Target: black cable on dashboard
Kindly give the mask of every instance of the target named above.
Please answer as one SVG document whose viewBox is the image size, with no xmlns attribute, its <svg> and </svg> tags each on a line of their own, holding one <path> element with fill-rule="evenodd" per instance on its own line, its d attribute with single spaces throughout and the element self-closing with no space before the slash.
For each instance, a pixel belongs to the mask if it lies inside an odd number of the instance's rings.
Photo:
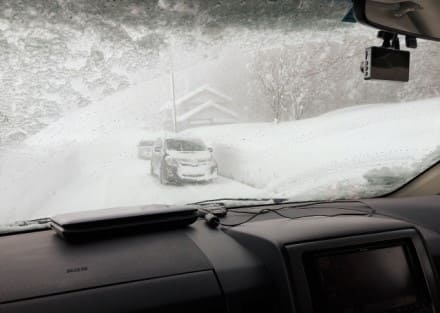
<svg viewBox="0 0 440 313">
<path fill-rule="evenodd" d="M 344 200 L 336 202 L 328 201 L 316 201 L 300 203 L 293 205 L 283 206 L 275 209 L 267 208 L 268 204 L 264 205 L 265 208 L 261 208 L 262 205 L 253 206 L 246 211 L 244 207 L 226 208 L 216 208 L 218 207 L 198 209 L 204 219 L 211 228 L 217 228 L 218 226 L 231 227 L 239 226 L 249 222 L 257 217 L 257 216 L 269 213 L 273 213 L 281 217 L 289 219 L 296 219 L 308 217 L 314 217 L 318 216 L 327 217 L 341 216 L 342 215 L 371 216 L 375 214 L 375 210 L 367 206 L 368 211 L 355 208 L 333 207 L 317 207 L 314 209 L 327 209 L 351 211 L 356 213 L 319 214 L 314 214 L 295 217 L 291 217 L 280 212 L 281 210 L 290 209 L 300 209 L 298 210 L 308 209 L 312 206 L 323 204 L 352 203 L 360 203 L 365 205 L 365 203 L 359 200 Z M 231 224 L 221 222 L 220 218 L 225 217 L 227 212 L 250 215 L 250 217 L 240 222 Z M 253 210 L 258 208 L 258 211 Z"/>
<path fill-rule="evenodd" d="M 241 213 L 246 213 L 251 214 L 251 217 L 243 221 L 236 223 L 230 224 L 219 222 L 218 225 L 226 227 L 234 227 L 242 225 L 256 218 L 257 216 L 269 213 L 273 213 L 281 217 L 288 219 L 293 220 L 310 217 L 325 217 L 348 216 L 372 216 L 369 212 L 347 213 L 325 214 L 315 214 L 303 216 L 291 217 L 283 214 L 278 211 L 280 210 L 274 209 L 263 209 L 261 210 L 253 213 L 249 212 L 238 212 Z"/>
<path fill-rule="evenodd" d="M 315 209 L 321 210 L 326 209 L 341 210 L 358 212 L 366 214 L 372 215 L 376 213 L 374 209 L 367 207 L 368 211 L 360 209 L 355 208 L 333 207 L 316 207 Z M 312 204 L 308 205 L 286 206 L 285 206 L 273 209 L 266 208 L 259 211 L 257 212 L 261 212 L 263 210 L 268 210 L 272 212 L 276 213 L 276 211 L 279 211 L 287 209 L 310 210 L 310 206 L 312 206 Z M 231 208 L 226 210 L 229 212 L 244 214 L 253 214 L 256 212 L 250 211 L 245 211 L 241 210 L 238 208 Z M 357 202 L 362 203 L 361 201 L 354 201 L 352 202 Z"/>
<path fill-rule="evenodd" d="M 226 227 L 234 227 L 242 225 L 249 222 L 258 216 L 264 214 L 269 213 L 267 212 L 263 213 L 257 212 L 252 215 L 252 216 L 245 220 L 241 222 L 233 224 L 228 224 L 220 222 L 219 225 Z"/>
<path fill-rule="evenodd" d="M 356 213 L 346 213 L 326 214 L 315 214 L 303 216 L 293 217 L 288 216 L 283 214 L 278 211 L 270 211 L 284 218 L 293 220 L 301 218 L 312 217 L 327 217 L 346 216 L 370 216 L 370 214 L 368 213 L 360 213 L 362 212 Z"/>
</svg>

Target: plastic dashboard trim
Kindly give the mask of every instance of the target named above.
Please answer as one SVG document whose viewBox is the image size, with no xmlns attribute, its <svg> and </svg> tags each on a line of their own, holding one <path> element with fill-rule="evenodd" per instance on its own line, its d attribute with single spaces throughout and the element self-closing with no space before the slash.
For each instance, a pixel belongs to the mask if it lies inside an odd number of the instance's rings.
<svg viewBox="0 0 440 313">
<path fill-rule="evenodd" d="M 381 243 L 386 241 L 403 240 L 411 240 L 414 247 L 425 279 L 432 304 L 432 312 L 439 312 L 439 296 L 436 284 L 436 276 L 432 266 L 434 266 L 428 253 L 422 238 L 416 229 L 412 228 L 390 231 L 378 233 L 351 236 L 291 244 L 285 245 L 284 249 L 285 261 L 289 269 L 292 292 L 296 301 L 294 302 L 296 311 L 301 312 L 314 312 L 313 307 L 308 280 L 306 276 L 303 258 L 305 253 L 325 250 L 342 248 L 359 245 Z"/>
</svg>

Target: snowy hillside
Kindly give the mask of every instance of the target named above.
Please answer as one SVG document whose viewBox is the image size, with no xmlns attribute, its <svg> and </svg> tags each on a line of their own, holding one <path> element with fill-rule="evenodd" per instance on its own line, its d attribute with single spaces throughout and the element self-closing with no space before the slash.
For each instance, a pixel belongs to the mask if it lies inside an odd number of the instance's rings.
<svg viewBox="0 0 440 313">
<path fill-rule="evenodd" d="M 122 130 L 131 129 L 140 129 L 148 127 L 151 130 L 157 130 L 161 128 L 161 122 L 159 119 L 158 109 L 163 103 L 169 99 L 169 84 L 167 80 L 156 79 L 145 83 L 138 84 L 114 95 L 107 97 L 100 101 L 94 104 L 77 110 L 55 122 L 50 125 L 25 141 L 29 145 L 45 145 L 53 147 L 61 144 L 65 144 L 71 142 L 90 142 L 95 141 L 99 137 L 115 134 Z"/>
<path fill-rule="evenodd" d="M 238 2 L 226 9 L 218 6 L 216 1 L 187 1 L 179 4 L 172 0 L 145 1 L 26 0 L 22 1 L 6 0 L 0 2 L 0 81 L 0 145 L 34 133 L 71 111 L 88 105 L 140 82 L 149 80 L 163 74 L 169 67 L 171 46 L 179 52 L 174 57 L 177 69 L 194 63 L 196 59 L 202 59 L 222 45 L 228 35 L 224 32 L 229 24 L 227 10 L 235 10 L 234 18 L 251 26 L 257 22 L 261 25 L 265 7 L 271 10 L 271 16 L 282 16 L 286 6 Z M 346 1 L 335 1 L 331 6 L 335 11 L 332 15 L 336 17 L 347 7 Z M 313 8 L 317 3 L 309 2 L 307 9 Z M 317 16 L 319 12 L 311 14 L 306 12 L 308 17 Z M 295 28 L 292 22 L 288 28 Z M 191 58 L 186 54 L 191 50 Z"/>
<path fill-rule="evenodd" d="M 246 119 L 263 121 L 271 118 L 267 113 L 267 100 L 258 93 L 259 88 L 251 78 L 249 70 L 258 66 L 257 54 L 276 49 L 286 50 L 295 72 L 295 99 L 308 106 L 305 118 L 337 108 L 362 103 L 377 103 L 439 96 L 439 51 L 434 43 L 420 42 L 419 49 L 412 52 L 412 64 L 411 83 L 404 86 L 391 83 L 364 83 L 357 68 L 366 46 L 378 44 L 374 30 L 354 24 L 340 23 L 351 3 L 345 0 L 330 1 L 324 7 L 320 1 L 233 1 L 229 3 L 212 0 L 191 0 L 181 3 L 175 0 L 143 1 L 27 0 L 23 1 L 7 0 L 0 2 L 0 95 L 0 146 L 15 142 L 32 135 L 62 117 L 80 108 L 93 104 L 143 82 L 169 75 L 172 62 L 176 73 L 193 66 L 194 71 L 176 75 L 177 93 L 213 82 L 220 89 L 226 89 L 247 112 Z M 317 70 L 321 73 L 304 81 L 303 74 Z M 216 66 L 204 67 L 205 62 L 217 62 Z M 335 106 L 330 108 L 321 99 L 326 99 Z M 317 88 L 324 82 L 327 88 Z M 297 95 L 297 90 L 305 91 Z"/>
</svg>

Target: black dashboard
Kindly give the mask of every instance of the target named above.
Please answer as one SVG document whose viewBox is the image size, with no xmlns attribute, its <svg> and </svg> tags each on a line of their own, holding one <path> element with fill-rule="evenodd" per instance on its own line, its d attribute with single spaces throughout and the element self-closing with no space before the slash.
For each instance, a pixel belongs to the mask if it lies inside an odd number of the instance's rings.
<svg viewBox="0 0 440 313">
<path fill-rule="evenodd" d="M 440 268 L 440 196 L 393 199 L 375 199 L 352 202 L 337 202 L 314 206 L 302 211 L 283 203 L 271 206 L 283 212 L 283 216 L 267 213 L 237 227 L 210 228 L 202 218 L 188 227 L 164 231 L 130 233 L 112 237 L 79 242 L 64 240 L 51 230 L 45 230 L 4 236 L 0 237 L 0 312 L 91 312 L 127 313 L 134 312 L 342 312 L 350 313 L 403 312 L 436 312 L 440 310 L 437 273 Z M 243 221 L 243 214 L 229 214 L 224 220 L 231 223 Z M 335 214 L 346 210 L 364 211 L 369 214 Z"/>
</svg>

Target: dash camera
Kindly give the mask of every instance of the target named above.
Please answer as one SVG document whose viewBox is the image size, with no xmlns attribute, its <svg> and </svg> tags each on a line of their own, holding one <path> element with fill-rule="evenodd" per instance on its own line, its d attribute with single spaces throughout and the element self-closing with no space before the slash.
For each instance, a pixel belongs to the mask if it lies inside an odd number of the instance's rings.
<svg viewBox="0 0 440 313">
<path fill-rule="evenodd" d="M 365 80 L 384 80 L 405 82 L 409 81 L 410 52 L 408 51 L 394 49 L 381 47 L 371 47 L 366 49 L 365 59 L 361 64 L 361 71 L 363 72 Z"/>
</svg>

